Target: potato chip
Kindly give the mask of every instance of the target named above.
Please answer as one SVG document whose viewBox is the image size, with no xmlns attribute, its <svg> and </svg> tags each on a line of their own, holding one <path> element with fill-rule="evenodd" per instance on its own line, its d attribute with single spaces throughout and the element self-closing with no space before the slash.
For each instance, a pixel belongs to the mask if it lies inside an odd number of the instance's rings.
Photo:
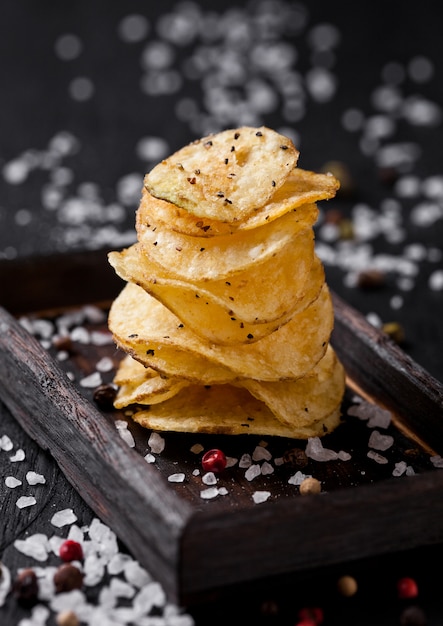
<svg viewBox="0 0 443 626">
<path fill-rule="evenodd" d="M 192 236 L 209 237 L 231 234 L 236 232 L 254 229 L 268 224 L 290 211 L 298 211 L 300 221 L 306 222 L 305 226 L 312 227 L 318 215 L 318 211 L 314 203 L 334 197 L 340 185 L 338 180 L 331 174 L 321 174 L 296 168 L 290 174 L 283 184 L 264 206 L 256 208 L 247 218 L 230 223 L 222 222 L 216 219 L 203 218 L 190 213 L 184 209 L 169 202 L 154 197 L 144 188 L 142 194 L 142 199 L 137 215 L 137 219 L 140 224 L 149 223 L 149 219 L 154 219 L 158 225 L 162 224 L 171 230 Z"/>
<path fill-rule="evenodd" d="M 142 254 L 136 244 L 120 253 L 116 252 L 109 253 L 109 261 L 121 278 L 140 286 L 151 295 L 156 298 L 198 335 L 212 342 L 227 345 L 250 343 L 261 339 L 289 321 L 294 314 L 304 309 L 318 296 L 324 281 L 324 269 L 318 258 L 313 255 L 313 242 L 310 238 L 305 243 L 312 243 L 310 250 L 314 260 L 309 270 L 309 258 L 296 258 L 307 246 L 291 246 L 287 260 L 292 259 L 292 263 L 286 265 L 288 271 L 286 280 L 280 280 L 280 275 L 272 262 L 266 265 L 260 273 L 254 272 L 251 278 L 246 271 L 231 281 L 218 281 L 186 282 L 171 278 Z M 298 290 L 290 289 L 291 280 L 299 277 Z M 259 310 L 269 317 L 264 320 L 256 317 Z M 277 319 L 266 320 L 279 314 Z M 287 284 L 287 291 L 282 287 Z"/>
<path fill-rule="evenodd" d="M 313 204 L 304 206 L 303 212 L 290 212 L 271 223 L 247 232 L 239 232 L 231 235 L 208 238 L 195 237 L 175 232 L 165 226 L 160 226 L 153 220 L 138 226 L 138 240 L 144 249 L 145 254 L 159 265 L 167 269 L 178 278 L 198 281 L 231 278 L 233 274 L 248 269 L 252 270 L 256 266 L 274 257 L 292 242 L 295 248 L 301 245 L 299 240 L 295 241 L 300 235 L 313 239 L 312 227 L 318 215 L 318 208 Z"/>
<path fill-rule="evenodd" d="M 177 376 L 207 384 L 250 377 L 255 379 L 273 381 L 302 376 L 320 360 L 326 351 L 333 325 L 333 308 L 328 286 L 324 283 L 319 295 L 306 309 L 294 315 L 290 321 L 271 334 L 254 343 L 235 346 L 224 346 L 210 343 L 202 339 L 184 325 L 173 313 L 135 284 L 128 283 L 112 304 L 109 316 L 109 327 L 117 344 L 142 363 L 170 376 Z"/>
<path fill-rule="evenodd" d="M 285 137 L 266 127 L 256 128 L 245 127 L 234 130 L 228 130 L 202 138 L 184 147 L 154 167 L 145 178 L 146 189 L 154 196 L 169 201 L 197 216 L 231 223 L 247 218 L 255 209 L 264 205 L 282 185 L 287 177 L 297 164 L 299 153 L 289 138 Z"/>
<path fill-rule="evenodd" d="M 278 420 L 266 405 L 250 395 L 246 389 L 228 385 L 201 386 L 191 385 L 165 402 L 151 406 L 147 409 L 136 410 L 131 418 L 144 427 L 158 431 L 169 431 L 235 435 L 255 435 L 285 437 L 299 439 L 325 435 L 333 430 L 340 424 L 341 418 L 340 406 L 335 406 L 329 415 L 323 415 L 320 419 L 297 425 L 288 425 Z"/>
</svg>

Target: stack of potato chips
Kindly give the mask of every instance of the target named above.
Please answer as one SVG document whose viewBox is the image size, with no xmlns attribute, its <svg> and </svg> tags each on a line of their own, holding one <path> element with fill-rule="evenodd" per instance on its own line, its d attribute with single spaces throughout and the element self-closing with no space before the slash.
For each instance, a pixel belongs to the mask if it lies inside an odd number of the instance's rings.
<svg viewBox="0 0 443 626">
<path fill-rule="evenodd" d="M 211 135 L 189 144 L 153 168 L 146 178 L 136 221 L 137 243 L 121 252 L 111 252 L 108 259 L 119 276 L 128 283 L 113 303 L 109 315 L 109 327 L 118 346 L 126 353 L 114 380 L 119 387 L 115 407 L 133 406 L 133 420 L 153 430 L 239 434 L 245 433 L 300 438 L 320 436 L 332 431 L 340 422 L 345 382 L 344 370 L 329 342 L 335 317 L 323 267 L 315 252 L 313 227 L 318 217 L 317 201 L 333 198 L 340 184 L 332 175 L 314 173 L 297 168 L 298 152 L 291 140 L 268 128 L 241 127 Z"/>
</svg>

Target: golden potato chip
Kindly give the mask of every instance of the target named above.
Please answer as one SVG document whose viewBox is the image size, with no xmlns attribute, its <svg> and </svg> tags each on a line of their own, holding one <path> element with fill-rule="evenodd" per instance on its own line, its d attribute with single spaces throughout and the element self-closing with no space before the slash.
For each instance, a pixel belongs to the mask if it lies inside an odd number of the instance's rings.
<svg viewBox="0 0 443 626">
<path fill-rule="evenodd" d="M 246 377 L 271 381 L 300 377 L 313 367 L 325 354 L 333 326 L 333 308 L 328 288 L 325 282 L 319 295 L 310 305 L 273 333 L 254 343 L 235 346 L 224 346 L 210 343 L 202 339 L 189 329 L 168 309 L 137 285 L 128 283 L 112 304 L 109 316 L 109 327 L 117 344 L 124 350 L 142 363 L 170 376 L 177 376 L 205 384 L 228 381 Z"/>
<path fill-rule="evenodd" d="M 170 431 L 238 435 L 242 434 L 283 437 L 301 439 L 324 435 L 337 427 L 341 420 L 341 411 L 339 406 L 335 406 L 328 415 L 324 415 L 317 420 L 308 421 L 304 424 L 290 425 L 281 422 L 275 417 L 267 406 L 249 394 L 248 390 L 229 385 L 216 385 L 207 387 L 198 385 L 192 385 L 181 391 L 173 397 L 160 404 L 153 405 L 147 409 L 136 410 L 132 416 L 135 421 L 144 427 L 158 431 Z"/>
<path fill-rule="evenodd" d="M 256 128 L 244 127 L 233 130 L 228 130 L 202 138 L 184 147 L 154 167 L 145 178 L 146 189 L 154 196 L 169 201 L 193 214 L 203 218 L 215 219 L 224 222 L 234 222 L 247 218 L 255 209 L 264 205 L 281 186 L 287 177 L 297 164 L 299 153 L 289 138 L 285 137 L 266 127 Z"/>
<path fill-rule="evenodd" d="M 296 168 L 290 174 L 282 185 L 264 206 L 258 207 L 246 218 L 230 223 L 225 223 L 215 219 L 203 218 L 190 213 L 184 209 L 169 202 L 154 197 L 144 188 L 142 194 L 142 199 L 137 214 L 137 222 L 139 226 L 148 223 L 152 219 L 172 230 L 192 236 L 209 237 L 231 234 L 260 227 L 270 223 L 290 211 L 298 211 L 299 219 L 307 226 L 313 226 L 318 216 L 318 209 L 314 203 L 334 197 L 340 185 L 339 181 L 331 174 L 321 174 Z"/>
<path fill-rule="evenodd" d="M 136 244 L 120 253 L 113 252 L 109 254 L 109 260 L 119 276 L 126 281 L 135 283 L 161 302 L 184 323 L 196 333 L 212 342 L 227 345 L 234 345 L 238 343 L 251 343 L 261 339 L 289 321 L 294 314 L 304 309 L 318 296 L 324 281 L 324 268 L 318 257 L 314 255 L 314 261 L 309 269 L 308 258 L 297 259 L 298 254 L 307 247 L 290 246 L 287 267 L 288 272 L 286 280 L 279 280 L 280 274 L 274 267 L 272 261 L 265 266 L 261 273 L 253 272 L 252 279 L 245 273 L 237 276 L 226 285 L 225 281 L 186 282 L 169 278 L 163 269 L 153 264 L 141 253 Z M 297 291 L 289 288 L 292 275 L 300 280 Z M 279 317 L 268 321 L 254 317 L 261 306 L 262 313 L 270 318 Z M 283 285 L 288 285 L 287 290 L 283 289 Z"/>
<path fill-rule="evenodd" d="M 318 210 L 315 205 L 307 205 L 303 211 L 310 216 L 305 220 L 302 213 L 290 212 L 271 223 L 247 232 L 239 232 L 231 235 L 208 238 L 195 237 L 175 232 L 165 226 L 160 226 L 153 220 L 138 227 L 138 240 L 147 256 L 161 266 L 168 269 L 175 277 L 194 281 L 213 280 L 231 278 L 233 274 L 250 269 L 276 256 L 281 251 L 292 242 L 295 248 L 302 244 L 297 238 L 302 235 L 313 240 L 312 226 L 317 218 Z"/>
<path fill-rule="evenodd" d="M 153 404 L 162 402 L 170 398 L 183 388 L 189 385 L 189 382 L 182 379 L 174 378 L 166 378 L 159 375 L 156 371 L 151 368 L 145 368 L 142 364 L 128 356 L 122 360 L 117 371 L 114 381 L 119 387 L 114 404 L 115 408 L 120 409 L 132 404 L 140 403 L 145 404 L 148 397 L 149 399 L 149 404 Z"/>
</svg>

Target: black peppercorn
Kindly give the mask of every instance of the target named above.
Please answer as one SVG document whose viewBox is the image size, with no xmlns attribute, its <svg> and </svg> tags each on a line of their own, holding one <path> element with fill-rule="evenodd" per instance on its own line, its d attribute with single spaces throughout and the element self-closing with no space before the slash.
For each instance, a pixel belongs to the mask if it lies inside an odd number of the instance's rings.
<svg viewBox="0 0 443 626">
<path fill-rule="evenodd" d="M 38 597 L 38 584 L 37 577 L 33 569 L 27 568 L 20 572 L 14 582 L 13 587 L 13 593 L 20 605 L 29 608 L 36 604 Z"/>
<path fill-rule="evenodd" d="M 93 397 L 94 401 L 101 409 L 106 410 L 112 410 L 114 401 L 116 397 L 117 390 L 113 385 L 109 384 L 103 384 L 96 388 Z"/>
<path fill-rule="evenodd" d="M 74 589 L 80 589 L 83 584 L 83 574 L 79 569 L 70 563 L 67 563 L 60 566 L 54 574 L 54 583 L 56 592 L 58 593 L 70 591 Z"/>
</svg>

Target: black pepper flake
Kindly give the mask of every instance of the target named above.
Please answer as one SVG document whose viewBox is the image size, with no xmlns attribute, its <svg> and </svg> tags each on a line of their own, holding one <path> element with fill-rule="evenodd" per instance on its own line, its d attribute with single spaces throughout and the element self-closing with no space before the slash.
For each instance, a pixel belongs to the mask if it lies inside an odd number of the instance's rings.
<svg viewBox="0 0 443 626">
<path fill-rule="evenodd" d="M 184 168 L 182 164 L 181 163 L 177 163 L 177 165 L 178 169 L 183 170 L 184 170 Z"/>
<path fill-rule="evenodd" d="M 200 298 L 200 295 L 199 294 L 195 294 L 196 299 L 197 298 Z"/>
<path fill-rule="evenodd" d="M 234 152 L 235 150 L 235 146 L 232 146 L 231 148 L 231 152 Z"/>
<path fill-rule="evenodd" d="M 249 428 L 249 424 L 243 423 L 240 425 L 245 428 Z"/>
<path fill-rule="evenodd" d="M 231 286 L 231 283 L 229 281 L 225 281 L 225 283 L 227 286 Z"/>
<path fill-rule="evenodd" d="M 274 188 L 276 185 L 276 183 L 273 179 L 271 183 Z"/>
<path fill-rule="evenodd" d="M 154 349 L 148 349 L 146 352 L 147 355 L 150 356 L 154 356 L 155 352 Z"/>
<path fill-rule="evenodd" d="M 158 242 L 156 241 L 152 244 L 155 246 L 159 245 L 158 244 Z"/>
<path fill-rule="evenodd" d="M 136 338 L 138 337 L 138 333 L 133 333 L 129 335 L 128 334 L 128 338 Z"/>
<path fill-rule="evenodd" d="M 224 201 L 225 204 L 229 204 L 232 205 L 232 201 L 227 198 L 225 198 Z"/>
<path fill-rule="evenodd" d="M 283 150 L 287 150 L 288 148 L 288 146 L 286 145 L 282 145 L 279 147 Z"/>
<path fill-rule="evenodd" d="M 236 132 L 234 136 L 234 140 L 235 138 L 236 140 L 240 137 L 240 133 L 238 132 Z"/>
<path fill-rule="evenodd" d="M 224 162 L 226 165 L 229 163 L 229 159 L 227 158 L 226 159 L 225 157 Z"/>
<path fill-rule="evenodd" d="M 113 385 L 109 384 L 102 384 L 96 388 L 93 395 L 93 399 L 97 406 L 103 410 L 108 411 L 112 410 L 114 407 L 114 401 L 116 397 L 117 393 L 116 389 Z"/>
<path fill-rule="evenodd" d="M 197 175 L 201 174 L 200 173 L 200 169 L 196 169 L 195 171 L 194 169 L 194 173 Z"/>
<path fill-rule="evenodd" d="M 206 141 L 204 144 L 203 144 L 205 148 L 209 148 L 212 147 L 213 143 L 211 140 Z"/>
<path fill-rule="evenodd" d="M 205 248 L 203 247 L 201 248 L 200 249 L 201 252 L 205 250 Z"/>
<path fill-rule="evenodd" d="M 195 177 L 189 178 L 188 176 L 187 180 L 190 184 L 194 184 L 196 183 L 196 179 Z"/>
<path fill-rule="evenodd" d="M 176 251 L 180 252 L 182 251 L 182 247 L 180 246 L 176 246 Z"/>
<path fill-rule="evenodd" d="M 247 337 L 248 339 L 252 339 L 254 338 L 253 334 L 249 333 L 248 333 Z"/>
<path fill-rule="evenodd" d="M 263 133 L 261 131 L 257 131 L 256 134 L 256 136 L 261 137 L 263 136 Z"/>
<path fill-rule="evenodd" d="M 178 326 L 178 328 L 183 328 L 184 326 L 183 322 L 182 324 L 181 322 Z"/>
<path fill-rule="evenodd" d="M 220 191 L 216 193 L 217 197 L 221 197 L 220 198 L 224 197 L 224 193 L 221 191 Z"/>
<path fill-rule="evenodd" d="M 233 321 L 236 321 L 236 318 L 234 317 L 229 318 Z"/>
</svg>

